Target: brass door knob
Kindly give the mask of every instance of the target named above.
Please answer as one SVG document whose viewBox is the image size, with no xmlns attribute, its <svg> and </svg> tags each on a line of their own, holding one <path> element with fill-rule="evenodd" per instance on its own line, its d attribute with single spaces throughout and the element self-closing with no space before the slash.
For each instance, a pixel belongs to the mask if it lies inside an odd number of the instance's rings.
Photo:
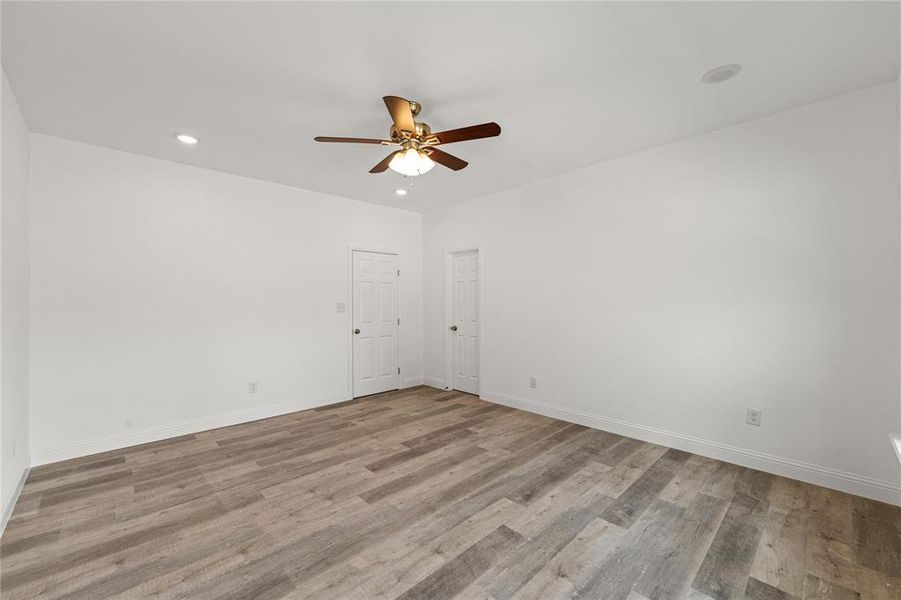
<svg viewBox="0 0 901 600">
<path fill-rule="evenodd" d="M 453 331 L 457 331 L 458 329 L 459 328 L 455 325 L 451 325 L 453 326 L 450 326 L 450 330 Z"/>
<path fill-rule="evenodd" d="M 354 329 L 354 334 L 357 335 L 361 333 L 361 330 L 359 328 L 355 328 L 357 329 Z"/>
</svg>

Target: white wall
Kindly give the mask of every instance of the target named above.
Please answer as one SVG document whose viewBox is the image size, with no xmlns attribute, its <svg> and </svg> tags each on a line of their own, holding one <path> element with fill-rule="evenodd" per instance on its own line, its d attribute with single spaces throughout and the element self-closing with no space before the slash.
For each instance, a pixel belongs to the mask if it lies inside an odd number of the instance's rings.
<svg viewBox="0 0 901 600">
<path fill-rule="evenodd" d="M 28 131 L 8 82 L 4 73 L 2 79 L 2 121 L 0 127 L 2 166 L 2 180 L 0 197 L 0 503 L 0 532 L 10 509 L 25 470 L 30 466 L 29 442 L 28 371 L 28 323 L 29 319 L 28 248 L 27 238 L 28 222 L 27 188 L 28 172 Z"/>
<path fill-rule="evenodd" d="M 401 251 L 401 369 L 407 386 L 421 382 L 421 215 L 45 136 L 31 134 L 31 198 L 32 315 L 31 364 L 32 444 L 36 464 L 348 398 L 348 314 L 336 314 L 336 302 L 348 302 L 348 244 L 362 244 Z M 250 381 L 259 381 L 259 393 L 247 394 Z"/>
<path fill-rule="evenodd" d="M 483 249 L 483 397 L 900 503 L 901 473 L 886 434 L 899 425 L 899 181 L 897 89 L 892 82 L 425 214 L 423 225 L 426 381 L 436 386 L 444 382 L 443 250 L 475 243 Z M 763 410 L 763 427 L 746 426 L 744 413 L 749 405 Z M 537 377 L 537 389 L 528 389 L 528 377 Z"/>
</svg>

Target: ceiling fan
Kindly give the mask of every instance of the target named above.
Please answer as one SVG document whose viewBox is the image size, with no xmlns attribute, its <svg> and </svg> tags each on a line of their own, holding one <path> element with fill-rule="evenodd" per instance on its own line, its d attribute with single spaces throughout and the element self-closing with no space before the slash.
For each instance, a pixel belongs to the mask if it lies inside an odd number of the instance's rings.
<svg viewBox="0 0 901 600">
<path fill-rule="evenodd" d="M 382 173 L 389 168 L 405 176 L 414 176 L 426 173 L 437 163 L 453 170 L 458 171 L 466 167 L 469 163 L 437 148 L 438 145 L 497 136 L 502 132 L 500 126 L 493 122 L 434 133 L 427 124 L 413 119 L 421 112 L 421 104 L 395 96 L 385 96 L 383 99 L 393 121 L 389 134 L 390 139 L 329 137 L 320 136 L 313 139 L 318 142 L 375 144 L 399 147 L 371 169 L 369 173 Z"/>
</svg>

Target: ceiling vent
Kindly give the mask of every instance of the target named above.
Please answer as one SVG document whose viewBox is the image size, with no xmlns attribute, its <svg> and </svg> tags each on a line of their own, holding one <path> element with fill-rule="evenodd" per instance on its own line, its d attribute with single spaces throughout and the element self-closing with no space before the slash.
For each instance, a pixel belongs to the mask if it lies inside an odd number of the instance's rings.
<svg viewBox="0 0 901 600">
<path fill-rule="evenodd" d="M 709 84 L 718 84 L 733 78 L 734 77 L 739 74 L 742 68 L 740 64 L 727 64 L 716 67 L 706 72 L 701 78 L 702 82 Z"/>
</svg>

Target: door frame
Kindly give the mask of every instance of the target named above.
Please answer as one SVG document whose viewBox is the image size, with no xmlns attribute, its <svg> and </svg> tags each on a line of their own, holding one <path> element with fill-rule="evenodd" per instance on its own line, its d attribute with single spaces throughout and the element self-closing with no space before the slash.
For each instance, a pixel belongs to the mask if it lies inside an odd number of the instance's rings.
<svg viewBox="0 0 901 600">
<path fill-rule="evenodd" d="M 453 254 L 476 251 L 478 257 L 479 283 L 478 301 L 479 337 L 479 397 L 482 393 L 485 372 L 484 367 L 484 309 L 483 305 L 484 289 L 484 262 L 483 249 L 478 243 L 444 249 L 444 321 L 443 325 L 445 354 L 445 390 L 453 390 L 453 337 L 449 328 L 453 313 Z"/>
<path fill-rule="evenodd" d="M 401 254 L 398 250 L 359 244 L 348 244 L 347 263 L 347 271 L 348 277 L 347 282 L 345 324 L 347 335 L 347 365 L 348 369 L 347 388 L 350 400 L 354 398 L 354 352 L 353 317 L 354 313 L 353 298 L 353 252 L 365 252 L 392 255 L 397 257 L 399 271 Z M 401 283 L 403 272 L 397 277 L 398 298 L 397 299 L 398 329 L 397 351 L 398 357 L 398 368 L 400 368 L 402 355 L 402 326 L 404 322 L 402 318 Z M 397 373 L 398 390 L 402 388 L 402 373 Z"/>
</svg>

